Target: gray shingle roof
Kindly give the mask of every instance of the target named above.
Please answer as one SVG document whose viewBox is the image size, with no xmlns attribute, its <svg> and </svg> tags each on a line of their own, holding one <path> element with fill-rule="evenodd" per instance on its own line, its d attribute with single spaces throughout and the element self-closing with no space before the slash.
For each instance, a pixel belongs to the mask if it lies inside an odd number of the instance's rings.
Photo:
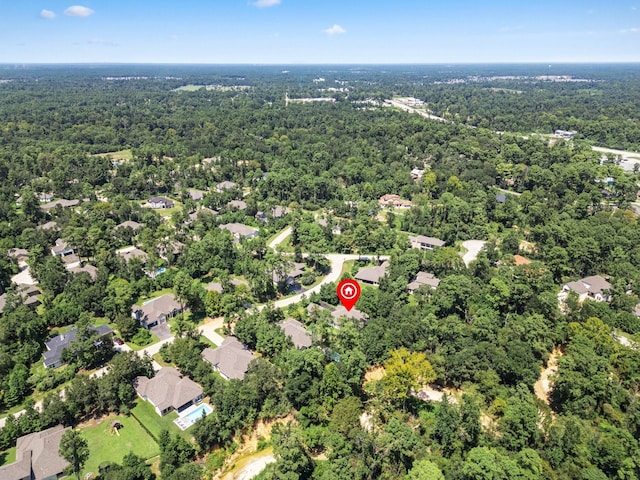
<svg viewBox="0 0 640 480">
<path fill-rule="evenodd" d="M 236 337 L 230 336 L 223 341 L 222 345 L 214 349 L 209 348 L 205 348 L 201 354 L 203 358 L 218 370 L 221 374 L 230 379 L 243 379 L 251 361 L 256 358 Z"/>
<path fill-rule="evenodd" d="M 300 322 L 292 318 L 289 318 L 279 323 L 281 328 L 287 336 L 291 338 L 292 342 L 296 348 L 309 348 L 312 344 L 312 340 L 311 335 Z"/>
<path fill-rule="evenodd" d="M 75 342 L 77 337 L 77 329 L 73 328 L 63 334 L 57 335 L 44 344 L 48 349 L 43 353 L 44 361 L 44 365 L 48 367 L 57 363 L 62 359 L 62 354 L 64 349 L 69 347 L 71 343 Z M 108 325 L 95 326 L 90 326 L 88 327 L 96 333 L 100 337 L 114 332 Z"/>
<path fill-rule="evenodd" d="M 202 395 L 203 391 L 202 387 L 186 376 L 183 376 L 176 368 L 162 367 L 152 379 L 142 376 L 137 377 L 135 388 L 137 393 L 141 396 L 146 398 L 161 411 L 163 411 L 170 407 L 174 409 L 178 409 L 187 403 L 194 400 Z"/>
</svg>

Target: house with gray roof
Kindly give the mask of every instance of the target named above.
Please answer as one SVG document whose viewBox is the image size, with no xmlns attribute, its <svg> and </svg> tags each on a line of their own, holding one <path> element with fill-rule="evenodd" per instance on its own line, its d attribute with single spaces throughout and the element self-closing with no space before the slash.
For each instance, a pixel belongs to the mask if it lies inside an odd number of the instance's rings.
<svg viewBox="0 0 640 480">
<path fill-rule="evenodd" d="M 216 186 L 216 191 L 221 193 L 227 190 L 235 189 L 237 186 L 237 184 L 233 182 L 229 181 L 225 181 L 218 183 Z"/>
<path fill-rule="evenodd" d="M 227 206 L 233 210 L 245 210 L 247 207 L 247 203 L 242 200 L 233 200 L 229 202 L 228 201 Z"/>
<path fill-rule="evenodd" d="M 293 262 L 290 269 L 285 273 L 284 278 L 282 278 L 275 271 L 273 274 L 273 282 L 276 284 L 282 283 L 285 285 L 291 285 L 297 281 L 304 273 L 304 270 L 306 266 L 304 263 Z"/>
<path fill-rule="evenodd" d="M 7 255 L 8 257 L 16 260 L 19 264 L 22 263 L 26 263 L 26 262 L 29 258 L 29 253 L 26 249 L 20 248 L 13 248 L 8 251 Z"/>
<path fill-rule="evenodd" d="M 124 259 L 127 264 L 131 259 L 138 258 L 143 264 L 147 262 L 149 256 L 143 251 L 134 246 L 130 246 L 118 250 L 117 249 L 115 253 L 119 256 Z"/>
<path fill-rule="evenodd" d="M 116 229 L 121 228 L 128 228 L 135 232 L 143 226 L 143 224 L 131 220 L 127 220 L 115 226 Z"/>
<path fill-rule="evenodd" d="M 219 225 L 219 228 L 228 230 L 233 236 L 236 240 L 240 240 L 242 238 L 248 239 L 256 237 L 260 231 L 258 229 L 239 223 L 230 223 L 228 224 L 223 224 Z"/>
<path fill-rule="evenodd" d="M 286 335 L 290 338 L 294 346 L 299 349 L 309 348 L 312 344 L 312 338 L 310 333 L 304 327 L 301 322 L 300 322 L 290 317 L 278 323 L 280 327 Z"/>
<path fill-rule="evenodd" d="M 142 306 L 132 305 L 132 317 L 138 321 L 141 326 L 148 329 L 157 325 L 165 323 L 171 318 L 183 312 L 184 308 L 177 300 L 173 294 L 165 294 L 147 301 Z"/>
<path fill-rule="evenodd" d="M 417 289 L 421 287 L 426 285 L 432 289 L 436 289 L 440 282 L 441 281 L 431 273 L 420 271 L 408 285 L 407 289 L 410 294 L 414 293 Z"/>
<path fill-rule="evenodd" d="M 206 291 L 214 291 L 220 294 L 224 293 L 223 292 L 223 287 L 221 283 L 217 282 L 211 282 L 204 287 Z"/>
<path fill-rule="evenodd" d="M 77 329 L 74 328 L 64 333 L 56 336 L 45 343 L 47 350 L 43 354 L 44 361 L 43 362 L 45 368 L 56 368 L 64 364 L 64 362 L 62 358 L 64 349 L 68 348 L 73 343 L 77 340 Z M 100 341 L 102 338 L 113 334 L 113 330 L 107 325 L 101 325 L 96 327 L 92 326 L 87 327 L 94 332 L 97 339 L 96 341 Z"/>
<path fill-rule="evenodd" d="M 418 235 L 416 236 L 410 236 L 409 239 L 412 248 L 424 250 L 430 250 L 436 247 L 442 247 L 446 245 L 446 242 L 434 237 L 430 237 L 422 235 Z"/>
<path fill-rule="evenodd" d="M 201 201 L 204 197 L 204 192 L 194 189 L 188 189 L 188 194 L 191 199 L 196 202 Z"/>
<path fill-rule="evenodd" d="M 347 310 L 343 305 L 339 305 L 335 310 L 331 312 L 333 319 L 333 325 L 335 328 L 339 328 L 342 320 L 342 318 L 352 319 L 356 321 L 362 325 L 368 321 L 369 317 L 367 314 L 359 310 L 354 307 L 350 310 Z"/>
<path fill-rule="evenodd" d="M 52 230 L 59 230 L 59 228 L 58 224 L 54 221 L 50 221 L 36 227 L 36 230 L 41 230 L 45 231 Z"/>
<path fill-rule="evenodd" d="M 54 209 L 58 206 L 64 208 L 73 207 L 79 205 L 80 201 L 76 199 L 70 200 L 64 199 L 60 199 L 55 201 L 51 202 L 45 204 L 40 207 L 42 211 L 48 212 Z"/>
<path fill-rule="evenodd" d="M 148 199 L 147 204 L 149 208 L 156 209 L 166 209 L 173 208 L 175 204 L 174 201 L 165 197 L 155 196 Z"/>
<path fill-rule="evenodd" d="M 605 279 L 598 275 L 583 278 L 576 281 L 569 282 L 564 285 L 561 293 L 565 293 L 565 298 L 569 291 L 577 292 L 579 302 L 582 302 L 587 299 L 599 302 L 610 301 L 612 297 L 611 296 L 612 285 Z"/>
<path fill-rule="evenodd" d="M 34 307 L 34 308 L 40 304 L 39 296 L 41 292 L 33 285 L 22 284 L 17 286 L 15 290 L 15 294 L 19 296 L 22 300 L 22 304 L 26 306 Z M 0 314 L 3 313 L 8 297 L 8 293 L 6 292 L 0 296 Z"/>
<path fill-rule="evenodd" d="M 220 346 L 214 349 L 206 348 L 201 353 L 203 359 L 211 365 L 215 371 L 219 372 L 222 377 L 228 380 L 233 379 L 237 379 L 242 380 L 249 367 L 249 363 L 256 358 L 236 337 L 228 336 Z"/>
<path fill-rule="evenodd" d="M 54 256 L 63 256 L 70 255 L 75 253 L 75 247 L 69 246 L 66 242 L 59 238 L 55 240 L 55 245 L 51 249 L 51 254 Z"/>
<path fill-rule="evenodd" d="M 88 264 L 83 265 L 85 266 L 76 266 L 68 269 L 71 273 L 78 274 L 85 272 L 88 273 L 92 281 L 94 281 L 97 277 L 97 269 L 95 266 Z"/>
<path fill-rule="evenodd" d="M 5 480 L 50 480 L 64 477 L 64 469 L 70 464 L 58 454 L 62 435 L 71 427 L 64 428 L 61 424 L 56 426 L 39 432 L 29 434 L 18 438 L 16 444 L 16 461 L 7 465 L 0 467 L 0 479 Z"/>
<path fill-rule="evenodd" d="M 378 286 L 382 278 L 386 275 L 389 265 L 389 261 L 384 261 L 381 265 L 361 268 L 358 272 L 354 277 L 357 281 L 370 285 Z"/>
<path fill-rule="evenodd" d="M 173 411 L 181 412 L 190 406 L 201 401 L 203 394 L 203 388 L 188 377 L 180 373 L 177 369 L 168 367 L 163 367 L 151 379 L 145 376 L 138 376 L 134 381 L 134 388 L 136 392 L 143 400 L 147 401 L 153 405 L 158 415 L 163 416 Z"/>
</svg>

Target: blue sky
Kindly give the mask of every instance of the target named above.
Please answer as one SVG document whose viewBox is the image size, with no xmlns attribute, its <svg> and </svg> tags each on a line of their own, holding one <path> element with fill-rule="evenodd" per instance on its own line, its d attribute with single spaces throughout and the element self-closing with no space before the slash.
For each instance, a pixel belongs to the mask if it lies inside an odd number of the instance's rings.
<svg viewBox="0 0 640 480">
<path fill-rule="evenodd" d="M 640 62 L 640 0 L 579 1 L 463 0 L 162 0 L 69 0 L 0 0 L 0 63 L 61 62 L 230 63 L 302 64 L 323 63 L 455 63 L 478 62 Z"/>
</svg>

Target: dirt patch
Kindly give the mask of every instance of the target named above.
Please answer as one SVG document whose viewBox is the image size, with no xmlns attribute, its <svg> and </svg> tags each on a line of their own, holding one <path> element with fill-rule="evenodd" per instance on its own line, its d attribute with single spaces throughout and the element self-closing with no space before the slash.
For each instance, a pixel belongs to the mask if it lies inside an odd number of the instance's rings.
<svg viewBox="0 0 640 480">
<path fill-rule="evenodd" d="M 368 382 L 381 380 L 385 375 L 385 371 L 383 366 L 375 366 L 366 371 L 364 379 L 364 383 L 368 383 Z"/>
<path fill-rule="evenodd" d="M 552 387 L 550 377 L 556 374 L 558 370 L 558 359 L 563 353 L 556 347 L 550 354 L 547 364 L 547 368 L 541 369 L 541 373 L 539 378 L 534 385 L 534 391 L 537 398 L 538 398 L 548 405 L 550 404 L 549 397 Z"/>
</svg>

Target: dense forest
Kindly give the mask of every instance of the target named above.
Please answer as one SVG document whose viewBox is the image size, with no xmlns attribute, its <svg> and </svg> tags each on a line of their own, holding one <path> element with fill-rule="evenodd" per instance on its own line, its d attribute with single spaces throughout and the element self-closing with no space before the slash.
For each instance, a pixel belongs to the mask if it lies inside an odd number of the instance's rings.
<svg viewBox="0 0 640 480">
<path fill-rule="evenodd" d="M 276 459 L 259 474 L 259 479 L 586 479 L 634 479 L 640 477 L 640 311 L 640 230 L 637 220 L 638 176 L 590 149 L 592 145 L 640 150 L 638 66 L 470 66 L 324 67 L 40 66 L 0 69 L 0 293 L 6 293 L 0 320 L 0 418 L 0 465 L 6 463 L 18 437 L 59 424 L 78 427 L 108 416 L 141 418 L 133 383 L 139 375 L 153 376 L 152 361 L 177 368 L 201 385 L 214 410 L 186 432 L 147 429 L 160 457 L 147 458 L 134 446 L 127 457 L 103 462 L 95 474 L 104 479 L 209 479 L 232 461 L 243 440 L 258 424 L 274 426 L 257 444 Z M 368 320 L 331 317 L 338 302 L 334 282 L 282 309 L 275 303 L 293 293 L 281 280 L 297 261 L 302 267 L 301 286 L 317 285 L 330 269 L 327 253 L 355 256 L 340 275 L 350 276 L 384 256 L 390 264 L 378 286 L 364 286 L 357 308 Z M 170 320 L 172 337 L 153 358 L 112 350 L 88 327 L 108 324 L 134 351 L 158 341 L 130 315 L 133 305 L 170 291 L 190 310 Z M 224 380 L 200 355 L 211 343 L 197 331 L 205 320 L 224 318 L 220 335 L 235 335 L 256 357 L 242 379 Z M 63 352 L 66 365 L 54 369 L 41 366 L 46 341 L 75 326 L 79 340 Z M 606 301 L 584 300 L 563 286 L 592 275 L 607 279 Z M 297 350 L 278 324 L 291 316 L 310 331 L 314 346 Z M 444 122 L 390 108 L 384 101 L 400 96 L 416 97 Z M 27 266 L 38 285 L 39 306 L 27 305 L 13 279 Z M 72 271 L 52 250 L 58 240 L 72 246 L 80 264 L 95 266 L 95 274 Z M 408 285 L 420 271 L 435 274 L 440 284 L 408 293 Z M 438 237 L 446 246 L 424 250 L 411 248 L 410 235 Z M 259 229 L 257 237 L 239 240 L 221 225 L 239 223 Z M 484 241 L 478 257 L 465 264 L 463 241 Z M 391 208 L 378 202 L 387 193 L 412 201 L 410 208 Z M 147 209 L 148 198 L 169 197 L 177 206 L 164 210 Z M 46 208 L 42 196 L 77 201 L 75 205 Z M 119 252 L 132 245 L 146 255 L 126 261 Z M 292 234 L 275 250 L 268 242 L 288 227 Z M 577 131 L 573 140 L 549 138 L 558 129 Z M 552 372 L 541 392 L 541 372 Z M 296 102 L 327 96 L 334 101 Z M 29 259 L 19 264 L 17 250 Z"/>
</svg>

